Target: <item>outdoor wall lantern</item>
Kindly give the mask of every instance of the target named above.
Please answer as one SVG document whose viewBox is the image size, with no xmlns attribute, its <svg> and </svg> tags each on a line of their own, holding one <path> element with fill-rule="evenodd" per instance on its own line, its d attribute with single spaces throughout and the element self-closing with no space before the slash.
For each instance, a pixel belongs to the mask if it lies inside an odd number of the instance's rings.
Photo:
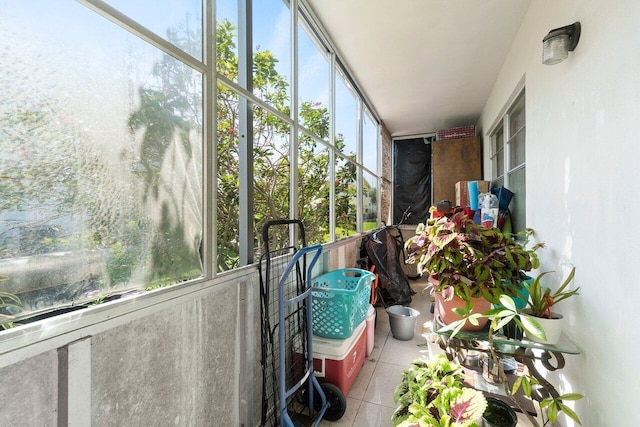
<svg viewBox="0 0 640 427">
<path fill-rule="evenodd" d="M 554 29 L 549 32 L 543 39 L 543 64 L 548 65 L 554 65 L 566 59 L 569 51 L 573 51 L 577 45 L 580 37 L 581 29 L 580 22 L 575 22 L 574 24 Z"/>
</svg>

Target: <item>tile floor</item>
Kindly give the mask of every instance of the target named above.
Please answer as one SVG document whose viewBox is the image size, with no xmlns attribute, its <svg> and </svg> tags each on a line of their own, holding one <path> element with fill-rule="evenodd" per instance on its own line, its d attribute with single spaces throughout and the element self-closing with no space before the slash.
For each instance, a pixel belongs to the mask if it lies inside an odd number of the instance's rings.
<svg viewBox="0 0 640 427">
<path fill-rule="evenodd" d="M 426 338 L 430 332 L 429 325 L 432 319 L 430 311 L 431 303 L 426 280 L 419 280 L 410 283 L 416 293 L 413 297 L 410 306 L 420 312 L 416 325 L 416 332 L 413 339 L 409 341 L 396 340 L 391 334 L 388 316 L 382 307 L 377 307 L 377 317 L 375 335 L 374 348 L 370 356 L 366 358 L 365 363 L 347 396 L 347 411 L 341 419 L 335 422 L 321 421 L 320 426 L 327 427 L 347 426 L 358 427 L 385 427 L 392 426 L 391 417 L 395 408 L 393 400 L 393 395 L 395 388 L 400 381 L 402 371 L 414 360 L 420 358 L 427 360 L 433 355 L 441 352 L 440 348 L 436 345 L 428 343 Z M 523 417 L 517 427 L 528 427 L 532 424 Z"/>
</svg>

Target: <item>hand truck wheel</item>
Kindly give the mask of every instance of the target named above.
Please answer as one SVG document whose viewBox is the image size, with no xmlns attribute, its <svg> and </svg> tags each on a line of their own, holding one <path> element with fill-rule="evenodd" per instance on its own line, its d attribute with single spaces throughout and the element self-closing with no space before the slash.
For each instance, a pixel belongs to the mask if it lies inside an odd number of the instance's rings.
<svg viewBox="0 0 640 427">
<path fill-rule="evenodd" d="M 340 389 L 336 385 L 328 383 L 321 383 L 322 390 L 325 394 L 327 402 L 329 406 L 326 411 L 323 418 L 329 421 L 336 421 L 343 417 L 346 410 L 347 403 L 346 398 Z M 318 395 L 314 400 L 314 404 L 316 410 L 321 410 L 321 400 Z"/>
</svg>

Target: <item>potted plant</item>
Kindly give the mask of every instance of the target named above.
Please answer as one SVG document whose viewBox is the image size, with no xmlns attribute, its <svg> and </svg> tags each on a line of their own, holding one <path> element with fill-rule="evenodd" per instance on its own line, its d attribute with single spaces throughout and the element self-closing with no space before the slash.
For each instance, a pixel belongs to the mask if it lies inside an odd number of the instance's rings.
<svg viewBox="0 0 640 427">
<path fill-rule="evenodd" d="M 566 393 L 561 395 L 553 389 L 549 390 L 550 383 L 542 383 L 536 378 L 530 374 L 519 375 L 510 388 L 506 376 L 499 358 L 500 351 L 494 341 L 494 335 L 500 331 L 503 327 L 511 322 L 515 322 L 521 329 L 532 331 L 538 335 L 543 334 L 543 330 L 534 318 L 523 314 L 517 307 L 513 299 L 506 295 L 501 295 L 498 306 L 482 314 L 474 314 L 468 315 L 474 317 L 483 316 L 488 318 L 490 322 L 487 334 L 488 346 L 488 355 L 499 370 L 497 377 L 501 379 L 502 385 L 506 394 L 522 412 L 526 413 L 515 398 L 516 393 L 522 388 L 523 395 L 538 402 L 542 420 L 542 426 L 547 426 L 555 423 L 560 413 L 564 414 L 576 423 L 581 425 L 580 419 L 574 411 L 566 405 L 566 401 L 578 400 L 584 397 L 578 393 Z M 488 401 L 486 410 L 483 416 L 483 426 L 503 426 L 495 423 L 503 417 L 491 414 L 496 411 L 490 409 L 502 404 Z M 460 329 L 459 327 L 464 321 L 464 319 L 440 329 L 442 331 L 447 330 L 451 331 L 450 338 L 454 338 Z M 532 424 L 536 426 L 540 425 L 533 417 L 527 415 Z M 504 415 L 509 412 L 504 407 L 499 411 Z"/>
<path fill-rule="evenodd" d="M 487 397 L 487 407 L 482 417 L 483 427 L 516 427 L 518 422 L 517 414 L 515 412 L 508 404 L 499 399 L 491 397 Z"/>
<path fill-rule="evenodd" d="M 522 310 L 523 316 L 533 317 L 532 322 L 537 322 L 542 329 L 541 334 L 538 328 L 524 328 L 525 334 L 531 340 L 545 344 L 555 344 L 559 341 L 563 327 L 563 316 L 556 312 L 552 311 L 553 307 L 560 302 L 572 296 L 579 294 L 579 287 L 571 290 L 567 290 L 575 275 L 575 267 L 572 268 L 568 276 L 556 290 L 552 291 L 550 287 L 543 287 L 541 283 L 541 279 L 550 272 L 543 272 L 532 281 L 524 283 L 524 288 L 528 295 L 528 307 Z"/>
<path fill-rule="evenodd" d="M 501 232 L 498 228 L 485 228 L 475 223 L 461 212 L 450 217 L 443 217 L 428 225 L 419 224 L 415 235 L 405 243 L 415 261 L 420 274 L 428 273 L 435 292 L 437 310 L 442 322 L 447 324 L 460 319 L 461 313 L 467 313 L 471 308 L 480 313 L 489 310 L 491 303 L 497 304 L 501 295 L 505 294 L 515 297 L 522 288 L 525 272 L 538 267 L 539 262 L 535 251 L 541 244 L 529 249 L 515 240 L 512 236 Z M 480 330 L 486 323 L 486 318 L 474 319 L 462 328 L 466 330 Z M 526 243 L 533 230 L 528 229 L 522 234 Z M 466 308 L 457 307 L 450 304 L 457 300 L 457 304 L 462 304 Z"/>
<path fill-rule="evenodd" d="M 548 331 L 544 330 L 540 323 L 544 316 L 548 317 L 554 304 L 578 293 L 579 288 L 570 291 L 566 290 L 575 275 L 575 268 L 572 268 L 570 273 L 555 293 L 541 286 L 541 278 L 549 273 L 543 273 L 535 279 L 530 280 L 523 284 L 524 292 L 530 292 L 527 303 L 531 309 L 522 309 L 509 295 L 502 295 L 494 308 L 484 313 L 465 314 L 468 317 L 439 329 L 451 331 L 449 338 L 453 338 L 458 332 L 462 324 L 469 318 L 486 317 L 490 322 L 486 338 L 488 342 L 488 353 L 493 363 L 500 371 L 498 377 L 502 379 L 502 383 L 506 394 L 512 397 L 513 402 L 519 406 L 518 402 L 514 397 L 521 387 L 524 395 L 538 402 L 542 419 L 542 425 L 547 426 L 556 422 L 559 414 L 563 413 L 577 424 L 581 424 L 579 417 L 565 402 L 581 399 L 582 395 L 578 393 L 567 393 L 560 395 L 548 382 L 540 380 L 529 373 L 518 376 L 511 387 L 508 386 L 507 379 L 500 361 L 500 351 L 494 340 L 494 336 L 508 324 L 514 323 L 528 334 L 542 338 L 547 338 Z M 527 310 L 533 310 L 534 305 L 539 317 L 525 314 Z M 535 419 L 528 417 L 533 425 L 539 425 Z"/>
<path fill-rule="evenodd" d="M 541 384 L 536 378 L 529 374 L 519 376 L 514 382 L 512 387 L 508 386 L 506 375 L 501 371 L 505 392 L 517 403 L 514 397 L 521 387 L 524 395 L 537 401 L 539 406 L 543 425 L 555 424 L 559 414 L 563 413 L 581 426 L 580 419 L 574 411 L 566 405 L 565 401 L 579 400 L 584 396 L 578 393 L 568 393 L 561 395 L 555 392 L 551 392 L 545 388 L 545 384 Z M 491 321 L 488 333 L 489 348 L 490 356 L 502 371 L 502 366 L 499 362 L 497 349 L 493 341 L 494 335 L 510 322 L 514 322 L 525 331 L 537 336 L 544 336 L 544 331 L 539 323 L 531 316 L 523 314 L 511 297 L 504 295 L 500 297 L 500 305 L 485 314 Z M 572 279 L 576 268 L 572 268 L 571 273 L 557 292 L 561 292 Z M 524 286 L 531 288 L 534 282 L 539 287 L 539 280 L 534 280 L 529 284 Z M 537 422 L 530 418 L 533 424 L 537 426 Z M 535 389 L 544 389 L 543 393 Z"/>
<path fill-rule="evenodd" d="M 440 354 L 428 361 L 416 360 L 402 373 L 402 381 L 397 387 L 394 394 L 394 401 L 398 406 L 392 417 L 393 426 L 448 426 L 465 427 L 478 426 L 476 422 L 484 414 L 487 404 L 486 400 L 482 392 L 463 386 L 464 378 L 464 372 L 461 366 L 448 360 L 444 355 Z"/>
</svg>

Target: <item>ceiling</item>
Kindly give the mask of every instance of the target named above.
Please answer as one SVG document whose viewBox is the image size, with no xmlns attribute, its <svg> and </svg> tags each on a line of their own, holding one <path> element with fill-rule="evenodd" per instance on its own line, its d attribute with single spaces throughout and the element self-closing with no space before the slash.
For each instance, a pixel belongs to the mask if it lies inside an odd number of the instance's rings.
<svg viewBox="0 0 640 427">
<path fill-rule="evenodd" d="M 336 49 L 379 116 L 393 136 L 417 135 L 457 126 L 476 124 L 531 0 L 307 0 L 317 17 L 322 22 Z"/>
</svg>

